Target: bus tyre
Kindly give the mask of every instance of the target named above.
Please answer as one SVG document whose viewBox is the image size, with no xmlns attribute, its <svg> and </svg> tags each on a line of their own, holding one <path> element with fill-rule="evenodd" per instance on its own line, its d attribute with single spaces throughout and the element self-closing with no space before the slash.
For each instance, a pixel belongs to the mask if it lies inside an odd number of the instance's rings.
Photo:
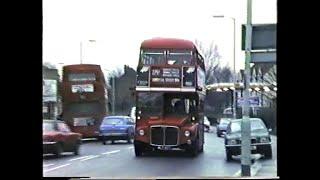
<svg viewBox="0 0 320 180">
<path fill-rule="evenodd" d="M 197 140 L 193 142 L 191 146 L 188 150 L 189 151 L 187 151 L 190 156 L 193 157 L 197 156 L 199 151 L 198 144 L 198 139 L 195 139 Z"/>
<path fill-rule="evenodd" d="M 135 156 L 138 157 L 142 156 L 142 149 L 139 145 L 135 144 L 134 143 Z"/>
<path fill-rule="evenodd" d="M 202 146 L 201 144 L 199 151 L 201 154 L 204 150 L 204 147 L 202 142 Z"/>
</svg>

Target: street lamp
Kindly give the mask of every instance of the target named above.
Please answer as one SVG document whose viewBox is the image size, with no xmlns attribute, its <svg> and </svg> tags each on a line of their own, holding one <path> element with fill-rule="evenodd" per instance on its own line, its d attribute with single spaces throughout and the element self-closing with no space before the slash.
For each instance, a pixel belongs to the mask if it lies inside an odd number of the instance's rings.
<svg viewBox="0 0 320 180">
<path fill-rule="evenodd" d="M 235 48 L 236 40 L 235 42 L 236 37 L 235 26 L 235 18 L 231 17 L 226 17 L 232 19 L 233 21 L 233 30 L 234 36 L 233 34 L 234 39 L 233 46 L 233 61 L 234 59 L 233 68 L 234 72 L 233 73 L 233 82 L 235 86 L 236 80 L 236 76 L 235 78 L 236 74 L 235 76 L 236 72 L 235 67 L 236 58 L 235 60 Z M 233 116 L 235 120 L 236 118 L 236 103 L 237 99 L 236 96 L 236 92 L 237 91 L 233 90 Z M 223 15 L 214 15 L 213 18 L 225 18 L 225 16 Z"/>
<path fill-rule="evenodd" d="M 83 48 L 83 41 L 80 41 L 80 64 L 82 64 L 83 60 L 83 55 L 82 57 L 83 52 L 82 54 Z M 91 43 L 96 42 L 96 40 L 89 40 L 87 41 Z"/>
</svg>

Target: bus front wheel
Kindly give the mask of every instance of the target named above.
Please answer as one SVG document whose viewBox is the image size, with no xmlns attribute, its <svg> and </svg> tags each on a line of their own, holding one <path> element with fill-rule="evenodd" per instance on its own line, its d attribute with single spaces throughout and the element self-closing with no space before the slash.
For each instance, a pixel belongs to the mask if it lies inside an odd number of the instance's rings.
<svg viewBox="0 0 320 180">
<path fill-rule="evenodd" d="M 143 152 L 141 145 L 134 143 L 135 156 L 138 157 L 142 156 Z"/>
<path fill-rule="evenodd" d="M 187 149 L 187 153 L 191 156 L 194 157 L 198 155 L 199 149 L 198 145 L 199 141 L 197 138 L 191 145 L 192 146 Z"/>
</svg>

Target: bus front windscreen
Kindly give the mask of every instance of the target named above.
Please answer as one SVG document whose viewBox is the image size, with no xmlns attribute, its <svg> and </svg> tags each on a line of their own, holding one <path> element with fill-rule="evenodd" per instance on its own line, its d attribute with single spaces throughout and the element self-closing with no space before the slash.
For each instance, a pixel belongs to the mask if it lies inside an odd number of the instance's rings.
<svg viewBox="0 0 320 180">
<path fill-rule="evenodd" d="M 169 51 L 168 54 L 167 58 L 168 64 L 173 65 L 173 64 L 180 65 L 190 65 L 191 63 L 192 58 L 192 54 L 191 51 L 180 51 L 177 50 L 173 51 Z"/>
<path fill-rule="evenodd" d="M 137 107 L 141 113 L 143 115 L 156 116 L 160 116 L 162 112 L 163 104 L 163 93 L 159 92 L 155 93 L 147 92 L 139 92 L 137 96 L 137 103 L 138 101 Z"/>
<path fill-rule="evenodd" d="M 99 114 L 103 112 L 103 108 L 104 108 L 102 104 L 98 102 L 84 102 L 82 103 L 76 103 L 70 104 L 65 108 L 65 112 L 66 111 L 73 114 Z"/>
<path fill-rule="evenodd" d="M 165 61 L 165 51 L 159 50 L 149 50 L 147 51 L 142 51 L 141 54 L 142 61 L 144 65 L 158 65 L 167 63 Z"/>
</svg>

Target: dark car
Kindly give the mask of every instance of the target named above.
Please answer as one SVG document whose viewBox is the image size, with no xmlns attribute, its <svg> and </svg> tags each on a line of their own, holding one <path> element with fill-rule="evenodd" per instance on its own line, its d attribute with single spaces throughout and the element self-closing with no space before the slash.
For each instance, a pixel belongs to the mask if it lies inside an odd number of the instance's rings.
<svg viewBox="0 0 320 180">
<path fill-rule="evenodd" d="M 69 128 L 65 122 L 57 120 L 43 120 L 43 154 L 55 154 L 56 156 L 60 156 L 62 152 L 74 152 L 75 155 L 78 155 L 81 142 L 82 135 L 78 133 L 71 132 Z"/>
<path fill-rule="evenodd" d="M 103 120 L 100 127 L 100 133 L 101 139 L 104 145 L 105 145 L 107 140 L 111 140 L 113 144 L 115 140 L 127 140 L 128 143 L 132 143 L 134 135 L 134 125 L 135 125 L 134 121 L 131 117 L 127 116 L 108 116 L 103 119 Z"/>
<path fill-rule="evenodd" d="M 221 118 L 218 125 L 217 126 L 217 136 L 220 137 L 221 137 L 221 135 L 225 132 L 226 132 L 227 127 L 231 120 L 230 118 Z"/>
<path fill-rule="evenodd" d="M 269 132 L 271 129 L 268 130 L 262 120 L 258 118 L 250 118 L 251 126 L 251 153 L 254 154 L 262 154 L 267 159 L 271 159 L 272 157 L 272 153 L 271 140 Z M 232 156 L 235 155 L 240 155 L 241 153 L 241 119 L 237 119 L 232 121 L 231 121 L 229 125 L 228 126 L 225 137 L 226 161 L 227 160 L 228 161 L 232 160 Z"/>
</svg>

